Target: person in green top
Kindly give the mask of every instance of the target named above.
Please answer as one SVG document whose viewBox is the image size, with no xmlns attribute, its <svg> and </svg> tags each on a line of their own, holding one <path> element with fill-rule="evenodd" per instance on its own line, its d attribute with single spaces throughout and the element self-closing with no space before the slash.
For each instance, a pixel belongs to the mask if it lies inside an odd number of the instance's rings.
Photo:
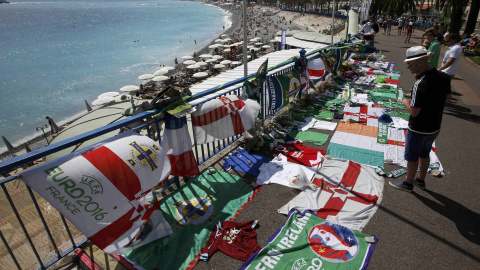
<svg viewBox="0 0 480 270">
<path fill-rule="evenodd" d="M 437 68 L 440 55 L 441 48 L 440 43 L 435 37 L 435 33 L 434 33 L 433 29 L 427 29 L 424 34 L 427 41 L 430 42 L 430 45 L 427 53 L 429 57 L 428 64 L 433 68 Z"/>
</svg>

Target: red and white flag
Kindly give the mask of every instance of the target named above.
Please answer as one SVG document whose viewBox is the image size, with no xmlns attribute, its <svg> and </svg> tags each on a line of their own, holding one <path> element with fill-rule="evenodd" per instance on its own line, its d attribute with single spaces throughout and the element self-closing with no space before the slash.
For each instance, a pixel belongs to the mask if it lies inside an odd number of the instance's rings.
<svg viewBox="0 0 480 270">
<path fill-rule="evenodd" d="M 308 76 L 309 74 L 310 79 L 317 80 L 324 76 L 326 68 L 323 59 L 319 57 L 313 60 L 308 61 L 307 67 L 308 71 Z"/>
<path fill-rule="evenodd" d="M 207 102 L 197 107 L 196 111 L 192 115 L 192 122 L 197 145 L 223 139 L 240 134 L 247 130 L 251 129 L 254 125 L 257 116 L 261 106 L 256 102 L 248 99 L 244 101 L 234 95 L 228 95 Z"/>
<path fill-rule="evenodd" d="M 171 171 L 171 175 L 178 176 L 192 176 L 200 174 L 192 149 L 192 145 L 190 135 L 189 135 L 186 117 L 178 118 L 167 114 L 165 121 L 165 129 L 161 143 L 162 148 L 166 151 L 170 160 L 172 168 Z"/>
<path fill-rule="evenodd" d="M 154 198 L 148 203 L 145 197 L 155 185 L 167 178 L 170 173 L 170 163 L 166 154 L 155 141 L 134 132 L 127 132 L 114 138 L 107 143 L 96 145 L 25 172 L 21 177 L 24 182 L 38 193 L 67 218 L 85 235 L 96 245 L 108 253 L 123 253 L 172 233 L 171 228 L 164 218 L 158 204 Z"/>
<path fill-rule="evenodd" d="M 309 189 L 303 191 L 287 204 L 279 209 L 280 213 L 287 214 L 291 209 L 296 208 L 300 210 L 311 210 L 315 212 L 317 216 L 349 228 L 356 230 L 361 230 L 375 213 L 381 201 L 382 197 L 384 183 L 383 178 L 375 173 L 374 169 L 364 165 L 347 160 L 339 159 L 328 159 L 323 162 L 322 167 L 316 175 L 312 183 L 319 187 L 315 190 Z"/>
<path fill-rule="evenodd" d="M 343 120 L 346 121 L 347 119 L 351 119 L 357 121 L 365 121 L 365 123 L 369 126 L 373 126 L 377 127 L 378 125 L 378 119 L 383 113 L 385 109 L 380 107 L 366 106 L 361 106 L 353 107 L 346 105 L 345 104 L 344 110 L 343 112 L 344 116 Z"/>
</svg>

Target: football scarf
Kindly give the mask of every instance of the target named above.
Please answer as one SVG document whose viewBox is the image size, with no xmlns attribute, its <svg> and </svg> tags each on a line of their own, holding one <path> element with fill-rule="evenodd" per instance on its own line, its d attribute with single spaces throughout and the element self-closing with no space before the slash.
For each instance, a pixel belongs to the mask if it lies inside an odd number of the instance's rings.
<svg viewBox="0 0 480 270">
<path fill-rule="evenodd" d="M 258 252 L 248 259 L 248 261 L 239 269 L 273 269 L 278 270 L 305 269 L 367 269 L 368 264 L 371 257 L 377 241 L 376 236 L 371 236 L 322 219 L 309 212 L 299 213 L 293 209 L 289 214 L 288 220 L 269 240 L 268 244 Z"/>
</svg>

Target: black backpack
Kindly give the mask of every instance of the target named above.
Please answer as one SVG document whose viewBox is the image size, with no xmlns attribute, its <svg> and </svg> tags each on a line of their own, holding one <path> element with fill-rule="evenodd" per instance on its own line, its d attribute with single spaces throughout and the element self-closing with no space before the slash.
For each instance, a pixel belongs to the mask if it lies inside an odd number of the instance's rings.
<svg viewBox="0 0 480 270">
<path fill-rule="evenodd" d="M 376 34 L 377 33 L 378 33 L 380 29 L 379 30 L 379 26 L 377 22 L 374 22 L 372 25 L 372 27 Z"/>
</svg>

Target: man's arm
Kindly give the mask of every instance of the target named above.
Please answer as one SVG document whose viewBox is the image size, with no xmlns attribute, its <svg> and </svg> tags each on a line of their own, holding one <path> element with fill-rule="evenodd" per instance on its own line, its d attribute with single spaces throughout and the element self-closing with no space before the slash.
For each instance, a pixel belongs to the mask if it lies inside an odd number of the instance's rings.
<svg viewBox="0 0 480 270">
<path fill-rule="evenodd" d="M 410 115 L 414 117 L 418 116 L 421 110 L 421 108 L 415 107 L 411 107 L 410 105 L 410 101 L 408 99 L 404 99 L 402 102 L 402 106 L 403 105 L 406 107 L 407 111 Z"/>
<path fill-rule="evenodd" d="M 446 98 L 445 103 L 448 103 L 451 99 L 451 94 L 447 94 Z"/>
<path fill-rule="evenodd" d="M 443 70 L 451 66 L 456 60 L 456 58 L 449 58 L 449 59 L 443 66 L 438 69 L 439 71 L 442 70 Z"/>
</svg>

